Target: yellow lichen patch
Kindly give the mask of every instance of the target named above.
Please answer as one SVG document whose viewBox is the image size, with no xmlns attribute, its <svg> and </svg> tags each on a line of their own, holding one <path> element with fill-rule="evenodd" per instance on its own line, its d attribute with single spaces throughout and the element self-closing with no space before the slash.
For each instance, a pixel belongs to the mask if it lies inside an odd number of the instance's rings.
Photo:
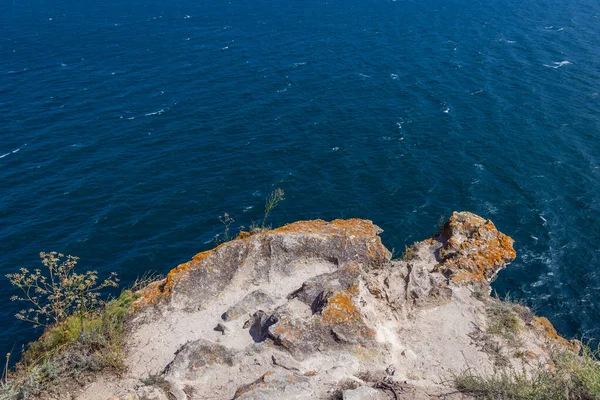
<svg viewBox="0 0 600 400">
<path fill-rule="evenodd" d="M 355 284 L 353 285 L 347 289 L 348 292 L 354 295 L 359 294 L 359 288 L 357 284 Z"/>
<path fill-rule="evenodd" d="M 342 291 L 337 293 L 328 299 L 328 303 L 322 312 L 322 322 L 326 325 L 334 325 L 360 320 L 360 313 L 354 304 L 351 293 Z"/>
<path fill-rule="evenodd" d="M 544 334 L 544 336 L 553 341 L 571 350 L 575 351 L 579 351 L 579 345 L 577 341 L 571 341 L 564 338 L 560 336 L 552 324 L 547 318 L 543 317 L 539 317 L 535 316 L 533 320 L 533 326 Z"/>
</svg>

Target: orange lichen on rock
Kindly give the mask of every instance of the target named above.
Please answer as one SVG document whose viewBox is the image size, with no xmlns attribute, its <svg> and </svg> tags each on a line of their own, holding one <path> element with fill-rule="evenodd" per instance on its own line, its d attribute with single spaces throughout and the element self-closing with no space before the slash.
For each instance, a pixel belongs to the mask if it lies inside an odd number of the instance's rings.
<svg viewBox="0 0 600 400">
<path fill-rule="evenodd" d="M 149 305 L 156 305 L 163 299 L 169 296 L 176 284 L 184 278 L 186 272 L 194 268 L 198 268 L 201 264 L 203 260 L 210 256 L 217 250 L 226 244 L 222 244 L 213 249 L 196 254 L 191 261 L 179 265 L 168 273 L 166 278 L 160 281 L 154 282 L 150 284 L 141 291 L 142 296 L 133 304 L 136 309 L 142 306 Z"/>
<path fill-rule="evenodd" d="M 254 233 L 245 231 L 240 231 L 236 239 L 245 239 L 254 235 Z"/>
<path fill-rule="evenodd" d="M 382 243 L 378 234 L 383 231 L 369 220 L 353 218 L 346 220 L 337 219 L 330 222 L 322 220 L 301 221 L 295 222 L 267 232 L 265 233 L 278 234 L 284 233 L 295 234 L 326 236 L 338 236 L 347 240 L 353 240 L 360 239 L 365 240 L 367 255 L 371 259 L 383 261 L 389 257 L 389 252 Z"/>
<path fill-rule="evenodd" d="M 258 379 L 250 384 L 241 386 L 235 393 L 233 399 L 236 399 L 247 393 L 252 391 L 258 388 L 268 386 L 268 382 L 265 380 L 269 376 L 276 373 L 273 371 L 269 371 L 264 374 Z"/>
<path fill-rule="evenodd" d="M 469 212 L 454 212 L 442 229 L 441 233 L 435 239 L 443 244 L 439 252 L 441 262 L 436 268 L 450 277 L 452 281 L 469 283 L 476 282 L 489 282 L 497 272 L 516 257 L 516 253 L 513 247 L 514 240 L 498 231 L 492 222 Z"/>
<path fill-rule="evenodd" d="M 573 351 L 579 351 L 580 346 L 579 342 L 575 341 L 568 340 L 560 336 L 550 321 L 545 317 L 539 317 L 535 316 L 533 320 L 533 325 L 535 328 L 543 333 L 545 337 Z"/>
<path fill-rule="evenodd" d="M 351 293 L 345 291 L 337 293 L 328 299 L 328 303 L 322 312 L 322 322 L 326 325 L 334 325 L 360 320 L 360 312 L 354 304 Z"/>
<path fill-rule="evenodd" d="M 362 237 L 375 238 L 382 230 L 375 225 L 371 221 L 353 218 L 346 220 L 337 219 L 330 222 L 322 220 L 299 221 L 265 232 L 266 233 L 293 233 L 310 234 L 310 233 L 326 235 L 342 235 Z"/>
<path fill-rule="evenodd" d="M 241 231 L 236 239 L 222 244 L 213 249 L 199 253 L 188 262 L 181 264 L 169 272 L 166 278 L 160 282 L 156 282 L 143 289 L 141 298 L 135 304 L 136 308 L 145 305 L 155 305 L 168 298 L 174 293 L 174 288 L 194 271 L 203 268 L 209 273 L 218 270 L 231 258 L 262 246 L 271 249 L 272 244 L 278 236 L 294 236 L 301 245 L 295 250 L 300 258 L 305 249 L 302 243 L 307 243 L 315 238 L 322 240 L 333 240 L 323 245 L 325 249 L 344 249 L 351 244 L 357 249 L 352 255 L 359 254 L 372 266 L 376 267 L 389 259 L 389 252 L 382 243 L 378 235 L 382 230 L 368 220 L 355 219 L 343 220 L 338 219 L 331 222 L 320 220 L 295 222 L 276 229 L 262 231 L 259 235 Z M 245 266 L 241 258 L 236 264 L 238 269 Z M 360 269 L 359 265 L 349 265 L 348 268 Z"/>
</svg>

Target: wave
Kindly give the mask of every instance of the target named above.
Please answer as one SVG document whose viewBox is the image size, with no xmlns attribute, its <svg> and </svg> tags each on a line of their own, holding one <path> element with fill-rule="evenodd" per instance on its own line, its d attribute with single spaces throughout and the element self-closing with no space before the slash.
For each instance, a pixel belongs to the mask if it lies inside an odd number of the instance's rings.
<svg viewBox="0 0 600 400">
<path fill-rule="evenodd" d="M 11 154 L 14 154 L 20 151 L 22 149 L 18 148 L 17 149 L 5 154 L 1 155 L 0 154 L 0 159 L 1 159 Z"/>
<path fill-rule="evenodd" d="M 569 61 L 565 60 L 563 61 L 557 62 L 553 62 L 553 65 L 543 64 L 544 67 L 556 69 L 566 65 L 568 65 L 573 64 Z"/>
<path fill-rule="evenodd" d="M 154 112 L 145 114 L 145 116 L 160 115 L 164 113 L 165 111 L 165 109 L 161 109 L 161 110 Z"/>
</svg>

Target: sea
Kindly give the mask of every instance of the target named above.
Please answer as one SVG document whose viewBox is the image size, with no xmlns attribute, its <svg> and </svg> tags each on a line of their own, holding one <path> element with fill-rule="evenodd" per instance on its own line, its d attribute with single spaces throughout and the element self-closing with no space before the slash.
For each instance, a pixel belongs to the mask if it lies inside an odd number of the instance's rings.
<svg viewBox="0 0 600 400">
<path fill-rule="evenodd" d="M 274 226 L 305 219 L 366 218 L 383 228 L 382 242 L 399 257 L 407 245 L 431 236 L 454 210 L 469 210 L 493 221 L 500 230 L 514 238 L 518 258 L 500 273 L 493 286 L 498 295 L 522 302 L 550 320 L 566 338 L 600 338 L 600 5 L 597 0 L 140 0 L 101 1 L 2 0 L 0 6 L 0 352 L 16 352 L 41 333 L 13 316 L 24 305 L 9 301 L 17 292 L 4 275 L 25 268 L 42 268 L 38 253 L 54 251 L 79 256 L 79 270 L 96 270 L 102 278 L 116 271 L 125 287 L 149 270 L 162 274 L 201 251 L 214 247 L 214 235 L 224 236 L 223 214 L 233 219 L 230 233 L 263 220 L 265 197 L 280 187 L 286 196 L 266 221 Z"/>
</svg>

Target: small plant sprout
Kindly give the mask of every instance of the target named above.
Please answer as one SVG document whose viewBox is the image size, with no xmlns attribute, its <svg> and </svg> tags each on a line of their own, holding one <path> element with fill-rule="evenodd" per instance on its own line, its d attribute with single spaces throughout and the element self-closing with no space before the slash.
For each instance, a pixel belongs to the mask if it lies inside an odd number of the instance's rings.
<svg viewBox="0 0 600 400">
<path fill-rule="evenodd" d="M 230 217 L 228 213 L 224 213 L 223 215 L 218 217 L 220 221 L 224 226 L 224 241 L 228 241 L 231 239 L 230 234 L 230 225 L 236 221 L 234 219 Z"/>
<path fill-rule="evenodd" d="M 264 217 L 262 223 L 262 229 L 265 229 L 266 220 L 272 211 L 277 207 L 278 203 L 284 200 L 284 190 L 278 188 L 272 192 L 271 192 L 270 196 L 266 199 Z"/>
<path fill-rule="evenodd" d="M 11 353 L 7 353 L 6 356 L 6 361 L 5 365 L 0 382 L 2 386 L 3 389 L 6 389 L 8 382 L 9 363 L 11 355 Z"/>
</svg>

